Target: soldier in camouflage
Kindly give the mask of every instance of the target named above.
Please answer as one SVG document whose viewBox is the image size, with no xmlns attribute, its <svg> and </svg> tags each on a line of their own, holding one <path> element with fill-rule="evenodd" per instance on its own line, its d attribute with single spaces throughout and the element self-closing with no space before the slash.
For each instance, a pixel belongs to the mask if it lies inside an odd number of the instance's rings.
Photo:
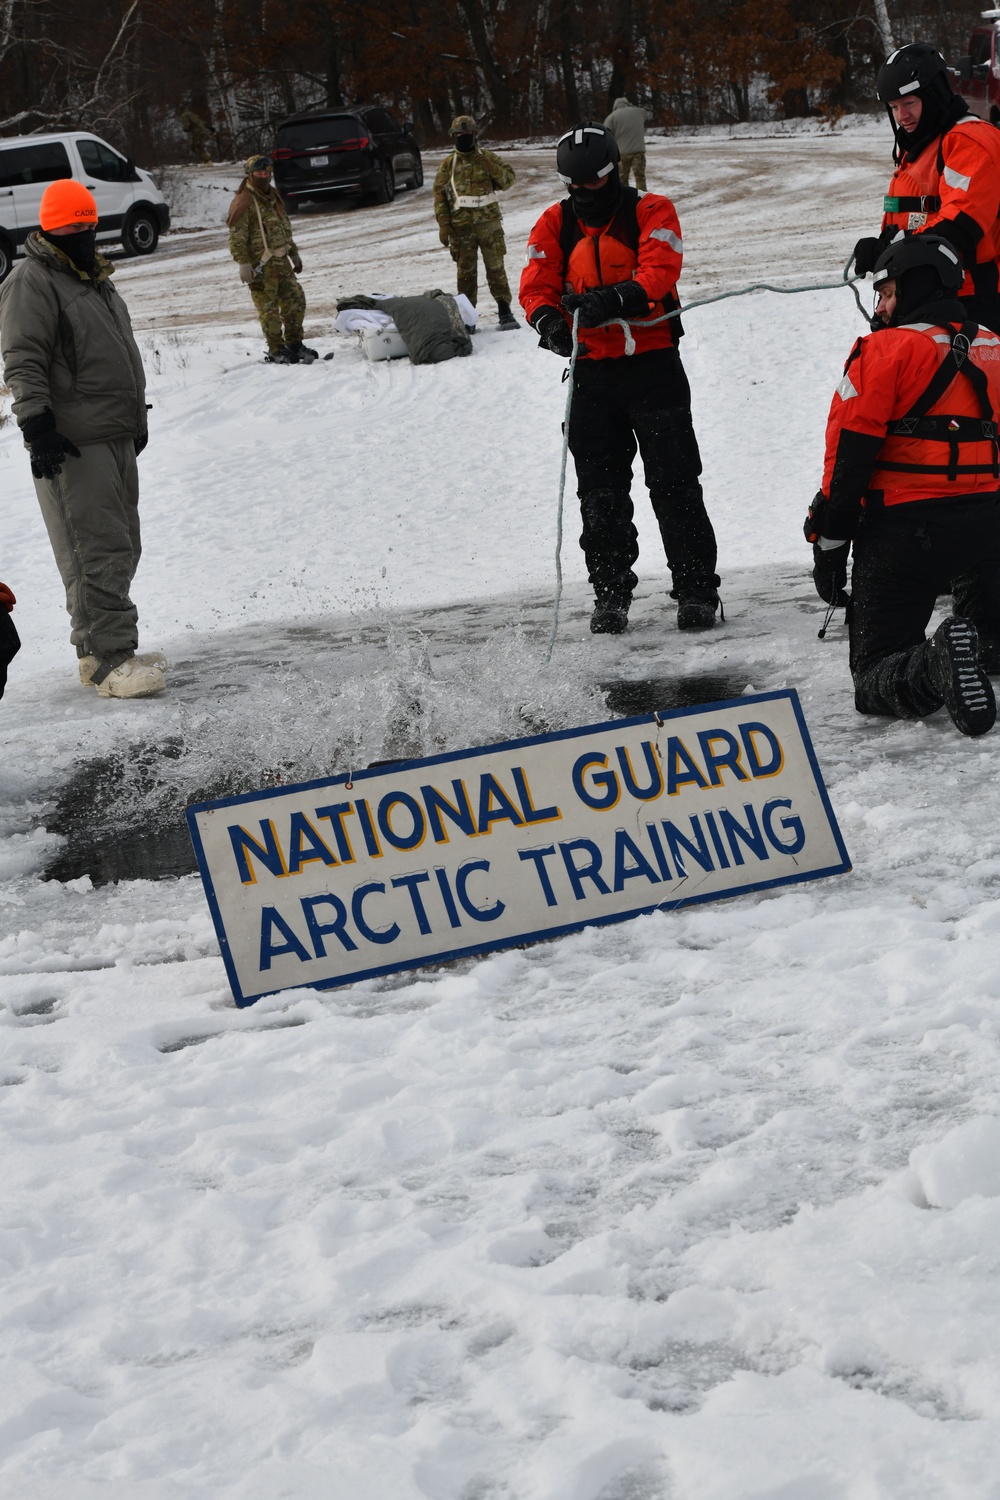
<svg viewBox="0 0 1000 1500">
<path fill-rule="evenodd" d="M 497 301 L 500 329 L 516 329 L 520 326 L 511 311 L 511 293 L 504 266 L 505 245 L 500 208 L 494 192 L 509 188 L 515 180 L 514 170 L 491 151 L 480 148 L 477 139 L 478 128 L 472 116 L 462 115 L 453 120 L 450 130 L 456 146 L 439 167 L 434 184 L 434 209 L 442 245 L 449 249 L 457 268 L 457 290 L 476 304 L 478 288 L 478 255 L 481 250 L 489 289 Z"/>
<path fill-rule="evenodd" d="M 246 177 L 234 197 L 227 218 L 230 252 L 239 266 L 240 279 L 248 285 L 267 343 L 266 362 L 284 364 L 309 363 L 317 358 L 317 351 L 304 345 L 302 338 L 306 301 L 297 277 L 303 266 L 292 235 L 290 223 L 281 198 L 271 184 L 271 159 L 257 154 L 246 161 Z"/>
</svg>

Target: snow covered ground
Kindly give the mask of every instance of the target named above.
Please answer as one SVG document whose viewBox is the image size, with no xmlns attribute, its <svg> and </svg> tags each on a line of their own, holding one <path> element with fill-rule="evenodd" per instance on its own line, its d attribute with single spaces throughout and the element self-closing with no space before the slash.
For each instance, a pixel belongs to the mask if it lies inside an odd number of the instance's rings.
<svg viewBox="0 0 1000 1500">
<path fill-rule="evenodd" d="M 562 368 L 527 332 L 499 335 L 488 299 L 473 358 L 432 368 L 366 364 L 353 339 L 330 332 L 337 295 L 449 285 L 450 261 L 436 248 L 428 188 L 381 209 L 305 213 L 299 221 L 312 342 L 336 359 L 306 368 L 270 368 L 218 226 L 233 172 L 193 169 L 180 227 L 155 258 L 119 265 L 150 374 L 151 444 L 141 459 L 145 556 L 135 585 L 144 638 L 174 661 L 169 694 L 133 706 L 103 701 L 77 685 L 59 587 L 18 437 L 0 426 L 4 519 L 0 574 L 16 590 L 23 647 L 0 711 L 0 1150 L 4 1164 L 0 1495 L 58 1500 L 275 1500 L 979 1500 L 1000 1495 L 1000 1250 L 1000 827 L 995 817 L 999 739 L 961 740 L 944 715 L 908 725 L 855 716 L 841 627 L 822 643 L 800 520 L 818 479 L 825 409 L 860 321 L 849 291 L 753 296 L 692 311 L 684 344 L 724 580 L 727 625 L 695 640 L 677 636 L 653 523 L 638 481 L 641 583 L 628 635 L 595 640 L 570 500 L 563 621 L 548 668 Z M 797 687 L 856 871 L 846 878 L 636 921 L 433 971 L 233 1007 L 197 876 L 94 885 L 85 869 L 186 859 L 179 809 L 202 791 L 287 779 L 742 692 Z M 687 241 L 686 298 L 765 279 L 785 285 L 836 280 L 856 237 L 874 226 L 889 164 L 888 126 L 873 122 L 830 133 L 683 136 L 651 147 L 651 183 L 676 197 Z M 506 214 L 512 272 L 534 215 L 557 193 L 550 153 L 526 146 Z"/>
</svg>

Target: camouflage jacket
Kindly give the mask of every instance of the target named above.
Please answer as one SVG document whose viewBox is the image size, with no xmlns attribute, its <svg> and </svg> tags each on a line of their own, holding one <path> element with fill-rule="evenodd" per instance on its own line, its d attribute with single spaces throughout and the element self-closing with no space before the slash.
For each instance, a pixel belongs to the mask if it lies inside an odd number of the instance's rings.
<svg viewBox="0 0 1000 1500">
<path fill-rule="evenodd" d="M 444 158 L 436 174 L 434 185 L 434 211 L 439 224 L 449 226 L 501 218 L 499 204 L 494 199 L 476 207 L 455 207 L 455 197 L 491 197 L 495 190 L 506 190 L 515 180 L 515 171 L 493 152 L 478 147 L 470 153 L 454 151 Z"/>
<path fill-rule="evenodd" d="M 297 254 L 289 219 L 279 195 L 271 185 L 264 192 L 246 178 L 235 194 L 227 216 L 230 252 L 236 263 L 258 265 L 266 248 L 280 255 L 286 253 Z M 266 247 L 261 237 L 261 223 L 267 239 Z"/>
</svg>

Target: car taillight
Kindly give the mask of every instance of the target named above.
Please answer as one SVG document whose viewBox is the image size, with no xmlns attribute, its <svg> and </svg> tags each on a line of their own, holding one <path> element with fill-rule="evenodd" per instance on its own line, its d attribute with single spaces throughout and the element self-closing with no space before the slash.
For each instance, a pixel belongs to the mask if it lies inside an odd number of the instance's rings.
<svg viewBox="0 0 1000 1500">
<path fill-rule="evenodd" d="M 295 154 L 290 148 L 276 148 L 271 154 L 273 160 L 286 160 L 291 158 Z"/>
</svg>

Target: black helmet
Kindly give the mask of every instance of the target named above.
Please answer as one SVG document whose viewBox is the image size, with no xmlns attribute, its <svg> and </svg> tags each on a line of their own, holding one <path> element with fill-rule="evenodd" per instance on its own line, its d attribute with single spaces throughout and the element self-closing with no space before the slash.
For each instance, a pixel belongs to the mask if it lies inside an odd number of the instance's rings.
<svg viewBox="0 0 1000 1500">
<path fill-rule="evenodd" d="M 964 271 L 958 255 L 951 245 L 942 238 L 927 234 L 922 234 L 892 242 L 878 259 L 874 269 L 873 280 L 876 290 L 887 280 L 898 281 L 908 273 L 919 267 L 928 268 L 934 272 L 943 290 L 954 293 L 960 289 L 964 280 Z"/>
<path fill-rule="evenodd" d="M 562 137 L 557 144 L 557 172 L 561 180 L 568 185 L 585 183 L 607 178 L 619 165 L 620 152 L 615 138 L 609 130 L 599 124 L 587 123 L 576 126 Z"/>
<path fill-rule="evenodd" d="M 913 160 L 937 137 L 969 112 L 965 100 L 953 91 L 946 66 L 940 54 L 927 43 L 914 43 L 894 51 L 880 69 L 877 80 L 877 96 L 885 105 L 894 136 L 894 159 L 898 165 L 904 154 Z M 904 129 L 893 116 L 892 104 L 912 97 L 919 100 L 922 106 L 919 120 L 911 130 Z"/>
<path fill-rule="evenodd" d="M 945 95 L 952 92 L 945 63 L 940 54 L 928 43 L 913 43 L 897 49 L 888 57 L 878 73 L 876 90 L 879 101 L 888 104 L 915 92 L 941 94 L 943 88 Z"/>
</svg>

